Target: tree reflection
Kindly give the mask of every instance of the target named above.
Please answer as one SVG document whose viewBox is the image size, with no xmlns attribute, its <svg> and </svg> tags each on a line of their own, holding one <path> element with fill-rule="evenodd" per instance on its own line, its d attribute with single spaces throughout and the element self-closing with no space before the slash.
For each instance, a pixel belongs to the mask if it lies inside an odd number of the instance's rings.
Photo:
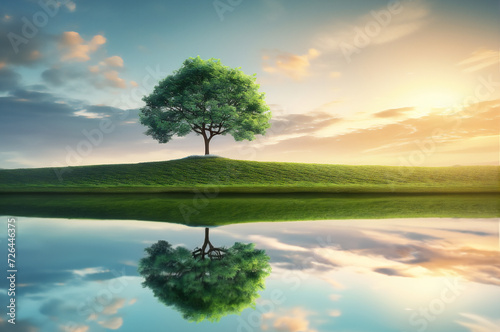
<svg viewBox="0 0 500 332">
<path fill-rule="evenodd" d="M 255 306 L 255 301 L 259 296 L 257 291 L 265 289 L 264 279 L 270 274 L 269 256 L 262 250 L 255 249 L 253 243 L 248 244 L 236 243 L 230 248 L 217 248 L 212 245 L 209 239 L 209 229 L 205 228 L 205 240 L 201 248 L 191 251 L 183 247 L 174 248 L 166 241 L 161 240 L 146 249 L 147 257 L 142 258 L 139 263 L 139 272 L 145 279 L 142 286 L 150 288 L 158 299 L 167 306 L 173 306 L 180 311 L 186 320 L 199 322 L 203 320 L 217 321 L 225 315 L 239 313 L 244 309 L 250 306 Z"/>
</svg>

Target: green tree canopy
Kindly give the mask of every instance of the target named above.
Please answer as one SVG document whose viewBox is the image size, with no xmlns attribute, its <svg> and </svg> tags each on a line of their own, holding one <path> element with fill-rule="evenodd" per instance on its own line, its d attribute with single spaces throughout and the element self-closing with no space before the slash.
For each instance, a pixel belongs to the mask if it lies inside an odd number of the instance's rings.
<svg viewBox="0 0 500 332">
<path fill-rule="evenodd" d="M 235 243 L 232 247 L 225 249 L 220 249 L 224 254 L 217 259 L 204 259 L 199 255 L 182 247 L 173 248 L 167 241 L 161 240 L 145 249 L 147 256 L 140 260 L 138 270 L 145 279 L 142 286 L 150 288 L 158 299 L 167 306 L 174 306 L 187 320 L 199 322 L 203 320 L 216 321 L 228 314 L 237 314 L 249 306 L 255 306 L 255 301 L 259 296 L 257 291 L 265 289 L 264 279 L 270 274 L 269 256 L 263 250 L 254 249 L 254 244 Z M 210 245 L 211 249 L 216 249 Z"/>
<path fill-rule="evenodd" d="M 147 105 L 141 108 L 140 119 L 141 123 L 149 128 L 145 133 L 162 143 L 169 142 L 174 135 L 184 136 L 192 131 L 204 138 L 205 148 L 205 154 L 209 154 L 209 144 L 213 136 L 231 134 L 236 141 L 255 139 L 255 134 L 265 134 L 266 130 L 270 126 L 269 122 L 271 115 L 269 108 L 264 100 L 264 94 L 258 91 L 259 85 L 255 83 L 255 76 L 247 76 L 238 68 L 232 68 L 222 65 L 219 59 L 204 60 L 199 57 L 186 59 L 181 68 L 158 83 L 150 95 L 142 99 Z"/>
</svg>

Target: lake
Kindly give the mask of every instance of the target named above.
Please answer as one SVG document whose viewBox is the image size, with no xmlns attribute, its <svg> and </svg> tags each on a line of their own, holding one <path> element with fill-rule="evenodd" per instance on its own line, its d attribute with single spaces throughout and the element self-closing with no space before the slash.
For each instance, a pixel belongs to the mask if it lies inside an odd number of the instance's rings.
<svg viewBox="0 0 500 332">
<path fill-rule="evenodd" d="M 149 255 L 144 250 L 162 241 L 168 241 L 172 251 L 182 247 L 190 251 L 205 244 L 205 227 L 191 227 L 179 224 L 128 220 L 84 220 L 28 217 L 17 217 L 16 222 L 16 301 L 17 307 L 16 326 L 21 331 L 151 331 L 280 331 L 384 331 L 494 332 L 500 330 L 500 251 L 498 218 L 443 218 L 336 220 L 237 224 L 209 228 L 209 242 L 230 257 L 228 251 L 236 243 L 253 244 L 253 248 L 269 259 L 270 274 L 261 276 L 264 287 L 255 290 L 256 302 L 242 309 L 241 314 L 219 312 L 218 323 L 205 319 L 197 323 L 184 318 L 191 302 L 200 298 L 210 304 L 213 299 L 179 289 L 172 282 L 173 274 L 159 273 L 155 280 L 166 289 L 181 295 L 165 300 L 171 293 L 142 284 L 146 277 L 138 272 L 139 261 Z M 231 290 L 218 294 L 202 287 L 212 297 L 217 297 L 217 305 L 222 309 L 225 299 L 231 297 Z M 229 264 L 221 271 L 202 269 L 201 278 L 211 278 L 240 263 Z M 1 287 L 0 300 L 3 306 L 8 304 L 9 298 L 6 288 Z M 8 217 L 0 217 L 2 221 L 2 240 L 6 238 Z M 0 322 L 1 330 L 6 330 L 8 316 L 2 315 Z M 2 241 L 2 257 L 7 257 L 7 242 Z M 186 287 L 199 283 L 196 276 Z M 170 281 L 162 283 L 167 275 Z M 230 261 L 223 257 L 220 262 Z"/>
<path fill-rule="evenodd" d="M 429 218 L 435 217 L 464 218 L 491 218 L 500 216 L 500 197 L 499 193 L 433 194 L 369 193 L 347 194 L 319 193 L 248 194 L 234 193 L 220 193 L 203 189 L 188 193 L 134 194 L 76 194 L 52 193 L 48 194 L 34 193 L 0 194 L 0 215 L 16 215 L 33 217 L 83 219 L 99 219 L 162 221 L 185 224 L 192 226 L 211 226 L 260 221 L 331 220 L 348 219 Z"/>
</svg>

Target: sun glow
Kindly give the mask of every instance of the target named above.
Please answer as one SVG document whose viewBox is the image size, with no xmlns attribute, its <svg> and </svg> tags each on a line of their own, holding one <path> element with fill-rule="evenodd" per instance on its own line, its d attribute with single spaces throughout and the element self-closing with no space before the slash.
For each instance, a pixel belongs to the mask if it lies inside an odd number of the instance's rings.
<svg viewBox="0 0 500 332">
<path fill-rule="evenodd" d="M 415 110 L 418 116 L 423 116 L 431 113 L 432 109 L 439 108 L 453 108 L 457 106 L 461 101 L 460 94 L 452 91 L 441 90 L 443 91 L 432 91 L 415 95 L 412 101 L 412 104 L 415 105 Z"/>
<path fill-rule="evenodd" d="M 415 94 L 410 103 L 415 106 L 416 115 L 421 116 L 427 115 L 432 112 L 432 109 L 439 108 L 453 108 L 457 106 L 460 102 L 462 98 L 460 94 L 450 90 L 437 90 L 433 91 L 429 91 Z"/>
</svg>

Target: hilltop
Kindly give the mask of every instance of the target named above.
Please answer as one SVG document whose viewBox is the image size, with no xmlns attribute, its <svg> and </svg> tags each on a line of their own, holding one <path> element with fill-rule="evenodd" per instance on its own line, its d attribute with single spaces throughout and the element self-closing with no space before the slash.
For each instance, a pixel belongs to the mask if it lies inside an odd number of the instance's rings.
<svg viewBox="0 0 500 332">
<path fill-rule="evenodd" d="M 191 191 L 196 188 L 216 188 L 222 192 L 341 192 L 345 193 L 354 192 L 408 192 L 412 193 L 425 192 L 499 192 L 498 179 L 500 167 L 496 166 L 411 167 L 379 166 L 360 166 L 298 163 L 243 161 L 218 157 L 204 158 L 191 157 L 177 160 L 131 164 L 101 165 L 72 167 L 0 170 L 0 192 L 151 192 L 182 192 Z"/>
</svg>

